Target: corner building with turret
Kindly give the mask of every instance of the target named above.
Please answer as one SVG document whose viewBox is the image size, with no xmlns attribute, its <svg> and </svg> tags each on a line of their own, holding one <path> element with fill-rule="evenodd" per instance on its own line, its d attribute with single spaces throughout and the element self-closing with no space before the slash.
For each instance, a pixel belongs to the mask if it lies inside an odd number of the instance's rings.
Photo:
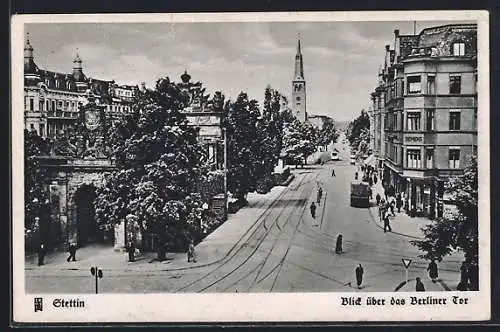
<svg viewBox="0 0 500 332">
<path fill-rule="evenodd" d="M 379 83 L 371 95 L 373 104 L 374 142 L 374 151 L 380 163 L 384 188 L 393 187 L 397 193 L 404 193 L 404 209 L 412 216 L 422 216 L 431 218 L 442 217 L 447 200 L 444 190 L 444 184 L 450 177 L 462 174 L 471 155 L 477 155 L 477 24 L 454 24 L 423 29 L 418 35 L 401 35 L 398 30 L 394 30 L 394 46 L 386 45 L 383 64 L 379 74 Z"/>
</svg>

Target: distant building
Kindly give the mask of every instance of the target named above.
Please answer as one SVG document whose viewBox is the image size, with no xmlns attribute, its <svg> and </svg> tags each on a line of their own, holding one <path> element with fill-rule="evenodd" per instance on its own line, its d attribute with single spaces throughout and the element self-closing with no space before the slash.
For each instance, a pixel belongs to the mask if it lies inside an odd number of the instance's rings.
<svg viewBox="0 0 500 332">
<path fill-rule="evenodd" d="M 320 129 L 324 126 L 323 125 L 328 119 L 332 120 L 334 120 L 329 117 L 324 115 L 308 115 L 307 120 L 315 127 L 319 129 Z"/>
<path fill-rule="evenodd" d="M 28 36 L 24 47 L 24 108 L 25 128 L 29 130 L 36 130 L 41 137 L 54 137 L 58 131 L 66 129 L 70 125 L 74 124 L 78 117 L 80 98 L 90 95 L 96 98 L 101 105 L 105 105 L 107 112 L 114 121 L 130 109 L 130 104 L 136 92 L 136 86 L 119 85 L 112 81 L 90 78 L 83 73 L 82 60 L 77 52 L 73 61 L 73 69 L 72 73 L 55 72 L 39 68 L 34 59 L 34 51 Z"/>
<path fill-rule="evenodd" d="M 433 27 L 422 30 L 418 35 L 400 35 L 398 30 L 394 31 L 394 50 L 386 45 L 383 67 L 379 73 L 379 83 L 372 95 L 374 132 L 374 152 L 383 166 L 383 182 L 386 186 L 393 186 L 397 192 L 405 192 L 407 210 L 410 214 L 427 216 L 431 218 L 443 216 L 443 184 L 452 176 L 461 174 L 470 156 L 477 153 L 477 24 L 457 24 Z"/>
<path fill-rule="evenodd" d="M 294 77 L 292 81 L 292 108 L 294 116 L 300 121 L 303 122 L 307 120 L 306 97 L 306 82 L 304 77 L 303 60 L 301 51 L 301 47 L 300 38 L 298 39 L 297 52 L 295 58 L 295 64 Z"/>
</svg>

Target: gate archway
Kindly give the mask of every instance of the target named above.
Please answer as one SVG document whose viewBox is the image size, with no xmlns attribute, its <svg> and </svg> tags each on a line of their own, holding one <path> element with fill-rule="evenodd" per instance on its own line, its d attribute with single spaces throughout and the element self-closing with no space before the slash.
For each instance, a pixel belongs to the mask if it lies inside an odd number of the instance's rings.
<svg viewBox="0 0 500 332">
<path fill-rule="evenodd" d="M 96 188 L 92 185 L 84 184 L 78 188 L 78 189 L 75 193 L 76 217 L 77 229 L 77 241 L 80 246 L 99 241 L 99 234 L 95 217 L 94 201 L 96 197 Z"/>
</svg>

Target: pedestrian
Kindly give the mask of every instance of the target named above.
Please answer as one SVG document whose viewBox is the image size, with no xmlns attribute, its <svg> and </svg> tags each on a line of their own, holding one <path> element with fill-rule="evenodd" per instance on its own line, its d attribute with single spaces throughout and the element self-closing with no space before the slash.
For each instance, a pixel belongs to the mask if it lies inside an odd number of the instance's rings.
<svg viewBox="0 0 500 332">
<path fill-rule="evenodd" d="M 396 197 L 396 206 L 399 214 L 401 212 L 402 202 L 402 198 L 401 193 L 398 193 Z"/>
<path fill-rule="evenodd" d="M 38 252 L 38 266 L 44 265 L 44 258 L 46 254 L 46 250 L 45 245 L 43 242 L 39 245 Z"/>
<path fill-rule="evenodd" d="M 369 195 L 370 199 L 373 199 L 373 192 L 371 187 L 368 188 L 369 192 Z"/>
<path fill-rule="evenodd" d="M 318 189 L 317 196 L 317 204 L 319 205 L 321 201 L 323 192 L 322 188 L 321 187 Z"/>
<path fill-rule="evenodd" d="M 388 210 L 386 209 L 383 216 L 384 226 L 384 232 L 388 231 L 387 230 L 387 228 L 389 232 L 392 232 L 392 229 L 390 225 L 389 214 L 390 214 Z"/>
<path fill-rule="evenodd" d="M 424 292 L 425 290 L 425 289 L 424 285 L 421 280 L 420 277 L 417 277 L 416 279 L 416 283 L 415 290 L 418 292 Z"/>
<path fill-rule="evenodd" d="M 313 202 L 311 202 L 310 209 L 311 215 L 313 219 L 315 219 L 316 207 L 315 203 Z"/>
<path fill-rule="evenodd" d="M 355 180 L 358 180 L 358 173 L 356 170 L 355 175 Z"/>
<path fill-rule="evenodd" d="M 437 278 L 438 278 L 438 268 L 436 263 L 435 260 L 432 260 L 429 264 L 427 270 L 428 272 L 429 270 L 429 276 L 434 283 L 435 283 Z"/>
<path fill-rule="evenodd" d="M 71 241 L 69 244 L 68 249 L 69 255 L 67 259 L 67 262 L 74 261 L 76 261 L 76 255 L 77 247 L 75 243 Z"/>
<path fill-rule="evenodd" d="M 371 176 L 368 178 L 369 185 L 370 187 L 373 186 L 373 180 Z"/>
<path fill-rule="evenodd" d="M 335 253 L 337 254 L 341 254 L 343 252 L 342 245 L 342 238 L 343 238 L 342 234 L 339 234 L 336 241 Z"/>
<path fill-rule="evenodd" d="M 195 251 L 194 242 L 193 240 L 190 240 L 188 247 L 187 255 L 188 257 L 188 262 L 192 262 L 196 263 L 196 255 Z"/>
<path fill-rule="evenodd" d="M 390 210 L 393 217 L 395 217 L 395 204 L 394 200 L 391 200 L 390 204 L 389 205 Z"/>
<path fill-rule="evenodd" d="M 376 198 L 376 202 L 378 207 L 379 206 L 381 199 L 381 197 L 379 193 L 377 193 Z"/>
<path fill-rule="evenodd" d="M 127 246 L 128 258 L 129 262 L 134 262 L 135 260 L 135 244 L 133 240 L 132 240 L 130 241 L 129 241 Z"/>
<path fill-rule="evenodd" d="M 332 172 L 331 176 L 334 177 L 336 177 L 335 171 L 332 167 Z"/>
<path fill-rule="evenodd" d="M 364 270 L 361 264 L 359 264 L 356 268 L 355 270 L 357 286 L 358 289 L 361 289 L 361 286 L 363 279 Z"/>
<path fill-rule="evenodd" d="M 374 176 L 374 180 L 373 178 L 374 184 L 377 184 L 378 180 L 378 178 L 375 174 Z"/>
</svg>

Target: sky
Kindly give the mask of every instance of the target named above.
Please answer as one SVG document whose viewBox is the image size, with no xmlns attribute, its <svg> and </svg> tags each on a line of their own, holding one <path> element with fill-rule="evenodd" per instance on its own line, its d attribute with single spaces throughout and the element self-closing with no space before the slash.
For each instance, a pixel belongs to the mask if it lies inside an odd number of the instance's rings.
<svg viewBox="0 0 500 332">
<path fill-rule="evenodd" d="M 339 121 L 348 121 L 358 116 L 363 108 L 367 110 L 371 102 L 370 95 L 378 81 L 377 72 L 383 62 L 386 44 L 394 45 L 394 29 L 399 29 L 401 34 L 413 34 L 414 21 L 401 22 L 282 22 L 194 23 L 33 23 L 24 25 L 34 51 L 35 62 L 40 68 L 67 73 L 72 71 L 72 62 L 77 50 L 83 62 L 83 71 L 89 77 L 115 81 L 119 84 L 136 85 L 143 81 L 152 89 L 156 80 L 166 76 L 175 81 L 180 81 L 180 76 L 186 69 L 194 82 L 201 81 L 209 94 L 220 91 L 227 97 L 234 100 L 242 90 L 262 104 L 265 86 L 269 85 L 290 99 L 298 34 L 300 35 L 307 89 L 307 114 L 318 114 L 330 116 Z M 426 27 L 460 22 L 441 21 L 421 22 L 415 24 L 417 34 Z"/>
</svg>

